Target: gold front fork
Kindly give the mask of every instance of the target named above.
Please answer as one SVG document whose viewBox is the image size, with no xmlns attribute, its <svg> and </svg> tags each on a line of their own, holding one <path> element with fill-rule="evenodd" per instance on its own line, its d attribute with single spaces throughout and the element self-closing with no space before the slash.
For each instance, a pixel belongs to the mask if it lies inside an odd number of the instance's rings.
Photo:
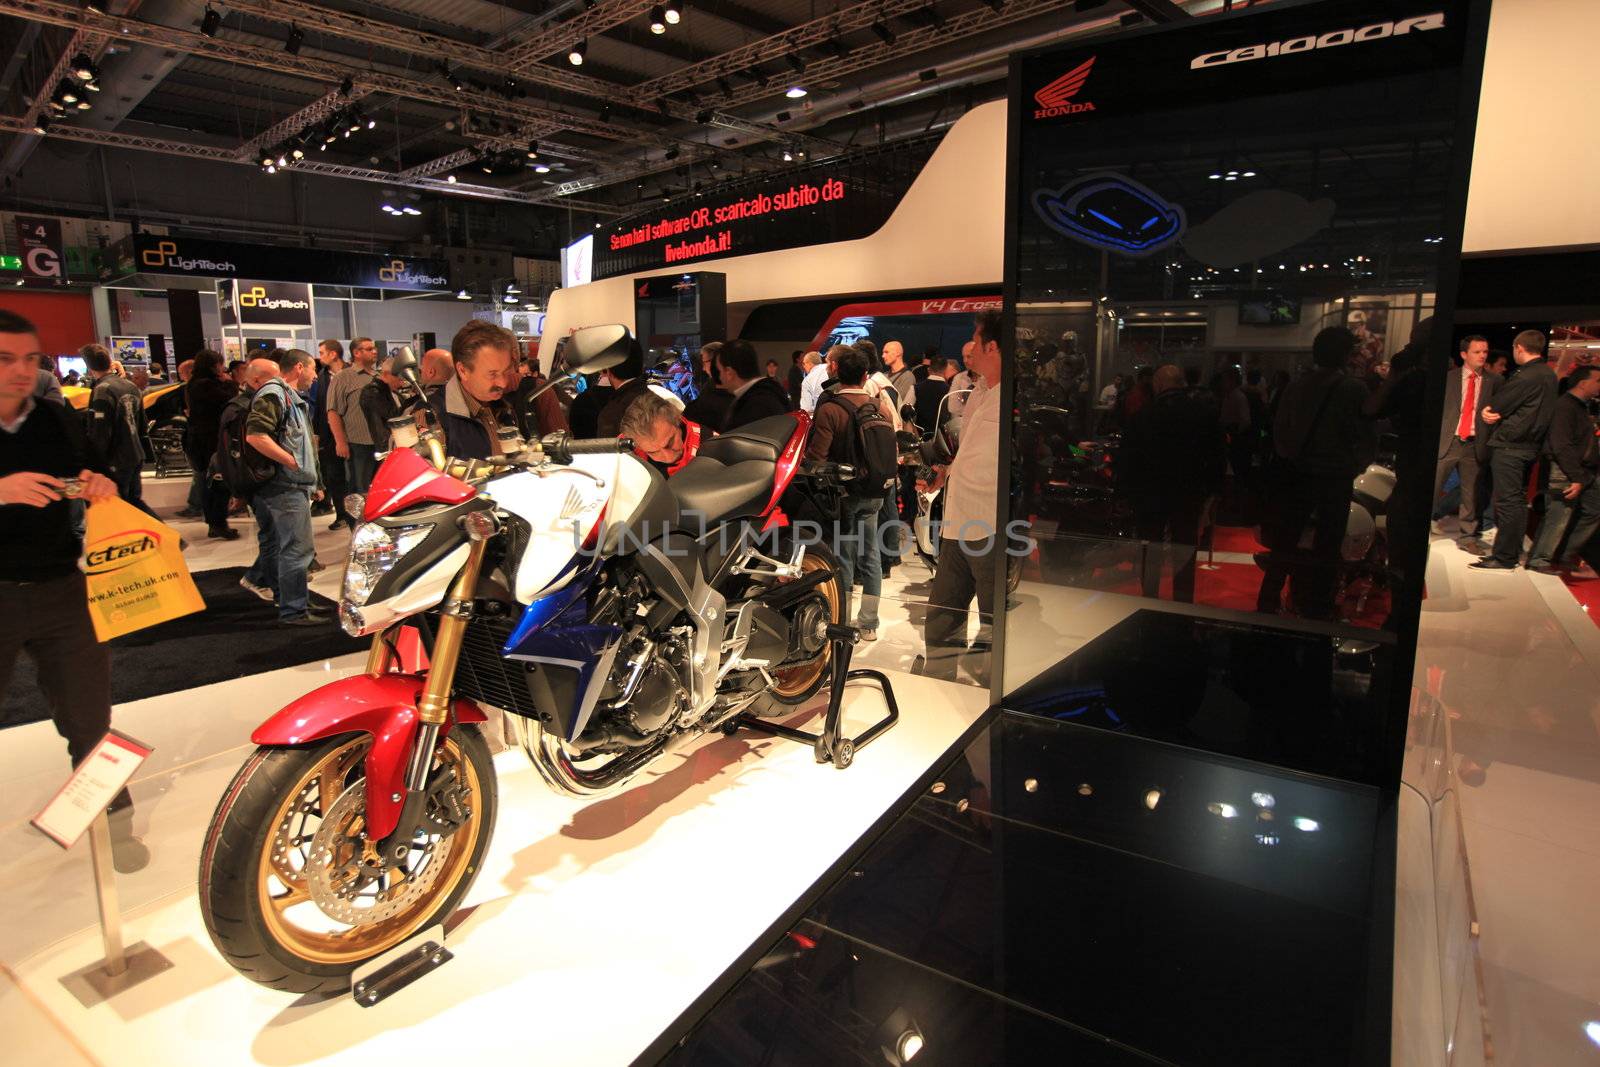
<svg viewBox="0 0 1600 1067">
<path fill-rule="evenodd" d="M 430 658 L 430 666 L 418 709 L 421 723 L 439 726 L 447 721 L 450 693 L 463 639 L 488 541 L 473 539 L 466 563 L 456 579 L 440 611 L 440 617 Z"/>
<path fill-rule="evenodd" d="M 393 665 L 393 654 L 388 641 L 395 628 L 391 627 L 374 634 L 369 650 L 365 671 L 368 676 L 375 678 L 387 673 Z"/>
</svg>

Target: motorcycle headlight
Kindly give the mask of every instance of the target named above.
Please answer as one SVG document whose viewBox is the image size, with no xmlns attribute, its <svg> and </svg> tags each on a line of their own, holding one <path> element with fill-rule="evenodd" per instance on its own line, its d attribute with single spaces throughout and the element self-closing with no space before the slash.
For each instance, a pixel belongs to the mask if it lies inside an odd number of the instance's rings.
<svg viewBox="0 0 1600 1067">
<path fill-rule="evenodd" d="M 412 549 L 425 539 L 433 527 L 432 523 L 396 528 L 387 528 L 376 523 L 362 523 L 354 531 L 344 577 L 342 600 L 347 607 L 359 607 L 366 604 L 376 584 Z"/>
</svg>

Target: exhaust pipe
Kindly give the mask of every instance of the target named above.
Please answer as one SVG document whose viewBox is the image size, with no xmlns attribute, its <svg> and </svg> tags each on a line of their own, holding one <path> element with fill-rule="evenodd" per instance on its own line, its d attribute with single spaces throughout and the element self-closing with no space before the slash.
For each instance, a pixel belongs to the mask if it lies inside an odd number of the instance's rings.
<svg viewBox="0 0 1600 1067">
<path fill-rule="evenodd" d="M 545 730 L 540 722 L 518 715 L 512 715 L 513 729 L 524 752 L 549 787 L 562 794 L 577 797 L 586 797 L 608 792 L 625 784 L 657 757 L 693 735 L 689 733 L 675 733 L 640 748 L 615 757 L 599 767 L 587 769 L 576 766 L 560 741 Z"/>
</svg>

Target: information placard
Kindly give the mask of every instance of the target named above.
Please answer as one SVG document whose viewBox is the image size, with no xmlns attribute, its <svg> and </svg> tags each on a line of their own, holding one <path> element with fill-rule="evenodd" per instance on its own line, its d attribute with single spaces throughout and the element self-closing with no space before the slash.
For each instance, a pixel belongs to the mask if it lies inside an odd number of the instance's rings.
<svg viewBox="0 0 1600 1067">
<path fill-rule="evenodd" d="M 65 784 L 39 814 L 30 820 L 32 825 L 64 848 L 72 847 L 93 822 L 127 784 L 153 749 L 117 731 L 110 731 L 74 771 Z"/>
</svg>

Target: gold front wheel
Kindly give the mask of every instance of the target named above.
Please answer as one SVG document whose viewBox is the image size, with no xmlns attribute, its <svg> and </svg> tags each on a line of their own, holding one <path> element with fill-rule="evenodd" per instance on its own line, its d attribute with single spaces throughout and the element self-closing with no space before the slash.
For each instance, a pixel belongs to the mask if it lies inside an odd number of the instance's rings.
<svg viewBox="0 0 1600 1067">
<path fill-rule="evenodd" d="M 488 748 L 476 727 L 455 726 L 435 750 L 433 775 L 452 782 L 450 805 L 435 805 L 401 864 L 387 868 L 380 862 L 374 842 L 365 839 L 365 760 L 370 738 L 349 734 L 306 748 L 259 748 L 236 776 L 211 823 L 202 853 L 199 883 L 202 909 L 208 931 L 221 954 L 244 975 L 268 986 L 298 993 L 342 991 L 353 969 L 451 915 L 470 888 L 492 835 L 497 803 L 496 781 Z"/>
</svg>

